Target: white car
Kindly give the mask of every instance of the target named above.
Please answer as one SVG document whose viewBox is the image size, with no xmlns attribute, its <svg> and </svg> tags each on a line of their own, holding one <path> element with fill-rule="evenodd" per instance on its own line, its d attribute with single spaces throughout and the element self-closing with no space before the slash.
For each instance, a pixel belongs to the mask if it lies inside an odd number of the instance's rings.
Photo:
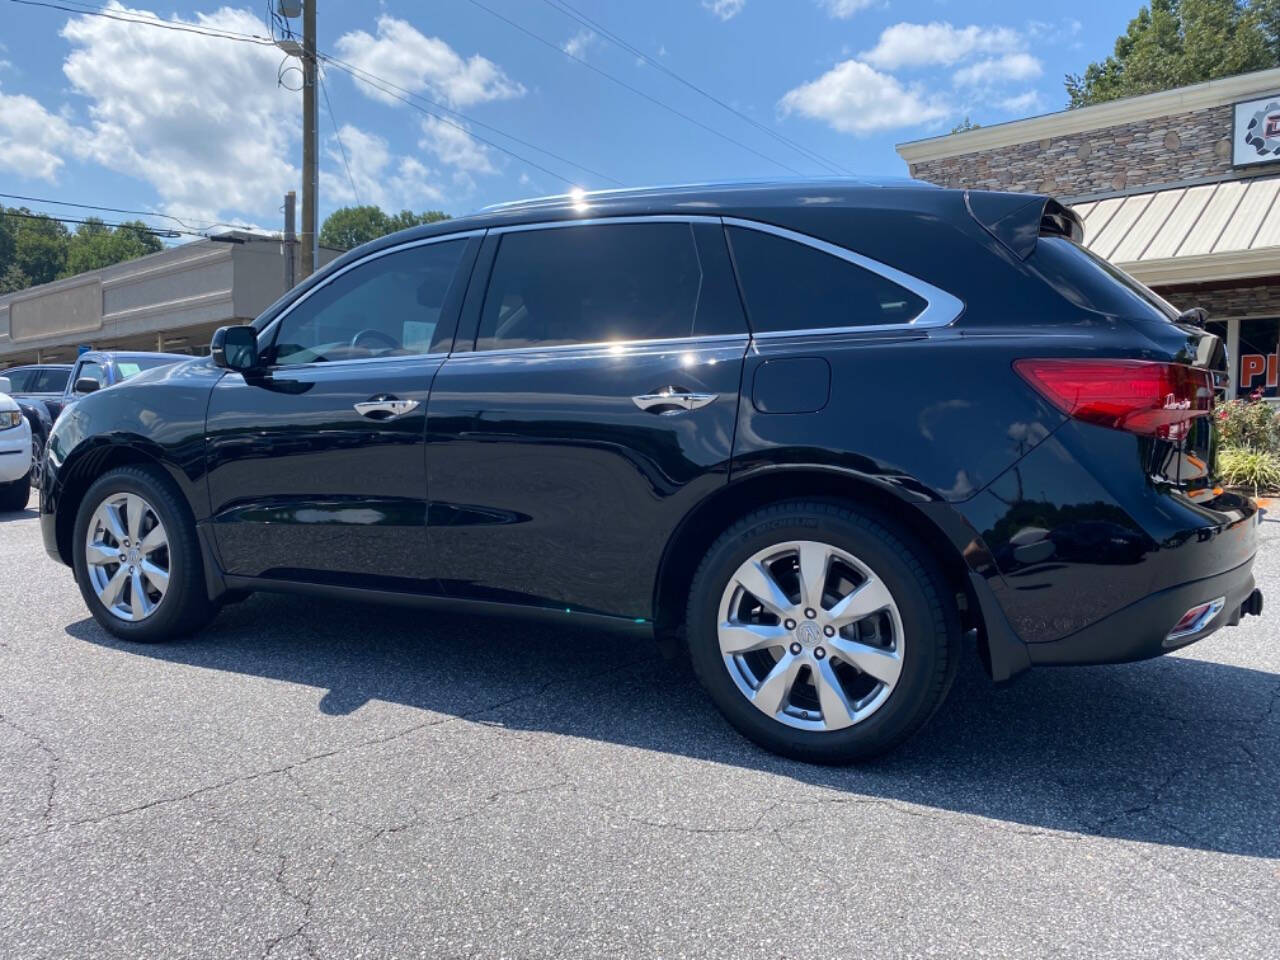
<svg viewBox="0 0 1280 960">
<path fill-rule="evenodd" d="M 33 454 L 31 428 L 19 406 L 9 395 L 10 383 L 6 377 L 0 377 L 0 512 L 10 512 L 22 510 L 26 507 L 30 494 L 32 459 Z"/>
</svg>

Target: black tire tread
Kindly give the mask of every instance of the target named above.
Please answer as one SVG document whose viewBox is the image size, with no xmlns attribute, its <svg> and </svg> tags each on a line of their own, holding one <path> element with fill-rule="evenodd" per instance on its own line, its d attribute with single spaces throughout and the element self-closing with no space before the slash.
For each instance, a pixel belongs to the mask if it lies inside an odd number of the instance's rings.
<svg viewBox="0 0 1280 960">
<path fill-rule="evenodd" d="M 925 593 L 930 621 L 947 639 L 945 654 L 940 660 L 929 683 L 929 696 L 934 706 L 880 745 L 869 757 L 889 752 L 918 732 L 936 713 L 946 699 L 958 672 L 961 648 L 959 614 L 954 603 L 943 599 L 950 596 L 941 568 L 917 539 L 890 519 L 866 507 L 855 507 L 845 500 L 796 499 L 778 501 L 755 510 L 736 521 L 715 540 L 700 562 L 692 578 L 685 623 L 693 623 L 702 581 L 709 575 L 709 565 L 723 542 L 735 539 L 762 522 L 801 513 L 825 515 L 861 528 L 891 549 L 913 574 Z M 789 753 L 798 759 L 820 764 L 843 763 L 848 761 L 832 758 L 828 752 L 814 751 L 797 744 Z M 698 657 L 691 657 L 695 674 L 706 689 L 708 681 Z"/>
<path fill-rule="evenodd" d="M 218 608 L 209 601 L 204 582 L 203 561 L 190 508 L 171 480 L 160 468 L 143 465 L 128 465 L 113 469 L 98 479 L 85 494 L 76 518 L 73 545 L 77 581 L 83 564 L 83 518 L 86 511 L 94 509 L 113 479 L 128 477 L 149 487 L 148 496 L 157 502 L 152 505 L 163 509 L 178 522 L 167 525 L 171 555 L 177 538 L 186 562 L 180 564 L 181 576 L 172 578 L 165 597 L 178 601 L 177 613 L 169 615 L 161 631 L 149 619 L 140 623 L 153 629 L 139 630 L 100 609 L 101 603 L 92 602 L 83 583 L 81 589 L 95 619 L 109 631 L 126 640 L 144 643 L 162 642 L 195 632 L 208 623 Z"/>
</svg>

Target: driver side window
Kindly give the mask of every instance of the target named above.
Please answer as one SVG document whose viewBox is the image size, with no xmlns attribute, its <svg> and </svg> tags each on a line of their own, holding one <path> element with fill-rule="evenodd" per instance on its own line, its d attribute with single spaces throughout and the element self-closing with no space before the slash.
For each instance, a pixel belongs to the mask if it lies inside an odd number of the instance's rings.
<svg viewBox="0 0 1280 960">
<path fill-rule="evenodd" d="M 369 259 L 324 285 L 286 315 L 278 326 L 269 361 L 278 366 L 390 356 L 406 356 L 432 352 L 440 315 L 466 244 L 465 238 L 412 247 Z"/>
</svg>

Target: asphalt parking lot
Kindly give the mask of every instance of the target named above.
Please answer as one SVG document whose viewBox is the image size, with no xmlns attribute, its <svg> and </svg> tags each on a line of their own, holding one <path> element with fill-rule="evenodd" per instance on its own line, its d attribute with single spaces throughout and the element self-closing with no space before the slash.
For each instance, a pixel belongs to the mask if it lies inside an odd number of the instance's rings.
<svg viewBox="0 0 1280 960">
<path fill-rule="evenodd" d="M 822 769 L 780 760 L 742 741 L 719 719 L 686 670 L 648 648 L 580 630 L 260 595 L 226 610 L 204 635 L 165 647 L 128 646 L 111 638 L 88 617 L 69 572 L 44 557 L 34 512 L 0 518 L 0 957 L 45 957 L 958 957 L 1280 957 L 1280 523 L 1266 522 L 1257 578 L 1275 611 L 1165 659 L 1121 667 L 1034 672 L 1005 689 L 992 689 L 970 659 L 940 715 L 899 754 L 862 768 Z"/>
</svg>

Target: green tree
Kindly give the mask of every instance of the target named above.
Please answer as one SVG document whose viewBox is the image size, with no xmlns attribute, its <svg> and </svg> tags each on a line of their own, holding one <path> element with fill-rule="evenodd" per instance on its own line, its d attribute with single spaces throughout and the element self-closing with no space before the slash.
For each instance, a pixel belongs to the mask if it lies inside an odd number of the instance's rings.
<svg viewBox="0 0 1280 960">
<path fill-rule="evenodd" d="M 350 249 L 387 234 L 418 225 L 449 219 L 449 215 L 440 211 L 426 211 L 418 214 L 406 209 L 391 216 L 374 204 L 339 208 L 326 217 L 319 234 L 319 243 L 323 246 L 341 249 Z"/>
<path fill-rule="evenodd" d="M 7 263 L 0 262 L 0 275 L 10 282 L 20 274 L 31 285 L 50 282 L 60 276 L 65 266 L 68 231 L 62 223 L 42 215 L 33 215 L 26 207 L 8 210 L 5 220 L 12 223 L 13 237 L 12 259 Z M 17 267 L 16 275 L 10 267 Z"/>
<path fill-rule="evenodd" d="M 1103 61 L 1090 64 L 1082 74 L 1067 75 L 1065 85 L 1073 108 L 1177 87 L 1280 65 L 1280 0 L 1151 0 L 1129 24 L 1125 33 L 1116 40 L 1114 52 Z"/>
<path fill-rule="evenodd" d="M 971 120 L 970 116 L 966 115 L 961 122 L 955 125 L 950 132 L 954 134 L 965 132 L 981 128 L 981 124 L 975 123 Z"/>
<path fill-rule="evenodd" d="M 68 238 L 67 245 L 66 264 L 63 275 L 68 276 L 122 262 L 160 251 L 162 247 L 160 240 L 140 221 L 125 223 L 113 228 L 108 227 L 100 220 L 90 218 L 86 223 L 79 225 L 75 233 Z"/>
</svg>

